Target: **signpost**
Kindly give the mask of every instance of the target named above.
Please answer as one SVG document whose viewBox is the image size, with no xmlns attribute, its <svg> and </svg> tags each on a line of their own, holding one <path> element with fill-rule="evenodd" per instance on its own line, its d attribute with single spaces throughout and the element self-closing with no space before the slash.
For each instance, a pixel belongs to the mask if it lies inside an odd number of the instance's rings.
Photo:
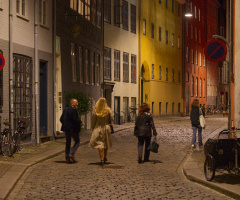
<svg viewBox="0 0 240 200">
<path fill-rule="evenodd" d="M 219 39 L 212 39 L 214 40 L 210 40 L 207 44 L 206 42 L 205 49 L 205 54 L 207 59 L 213 62 L 219 62 L 225 59 L 227 52 L 227 48 L 225 42 Z"/>
<path fill-rule="evenodd" d="M 0 54 L 0 72 L 2 70 L 5 64 L 5 60 L 2 54 Z"/>
</svg>

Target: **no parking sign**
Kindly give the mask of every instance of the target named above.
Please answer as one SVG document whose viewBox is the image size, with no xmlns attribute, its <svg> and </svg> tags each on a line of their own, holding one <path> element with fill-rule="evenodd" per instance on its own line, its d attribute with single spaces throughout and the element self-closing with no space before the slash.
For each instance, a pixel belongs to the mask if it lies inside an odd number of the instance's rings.
<svg viewBox="0 0 240 200">
<path fill-rule="evenodd" d="M 5 64 L 5 60 L 2 54 L 0 54 L 0 72 L 2 70 Z"/>
</svg>

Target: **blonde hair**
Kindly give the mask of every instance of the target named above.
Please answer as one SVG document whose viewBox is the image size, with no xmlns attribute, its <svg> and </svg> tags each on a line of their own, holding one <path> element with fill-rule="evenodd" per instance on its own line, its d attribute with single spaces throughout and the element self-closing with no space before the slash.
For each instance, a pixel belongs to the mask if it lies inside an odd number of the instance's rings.
<svg viewBox="0 0 240 200">
<path fill-rule="evenodd" d="M 101 97 L 96 103 L 95 107 L 94 112 L 98 117 L 104 117 L 110 113 L 110 109 L 108 105 L 107 106 L 107 102 L 105 98 L 103 97 Z"/>
</svg>

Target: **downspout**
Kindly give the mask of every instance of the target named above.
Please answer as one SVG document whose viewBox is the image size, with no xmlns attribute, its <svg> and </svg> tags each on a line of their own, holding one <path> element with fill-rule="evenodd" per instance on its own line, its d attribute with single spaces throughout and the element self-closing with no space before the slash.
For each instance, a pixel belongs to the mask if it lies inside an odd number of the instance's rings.
<svg viewBox="0 0 240 200">
<path fill-rule="evenodd" d="M 102 96 L 106 98 L 105 90 L 104 75 L 104 32 L 105 34 L 104 27 L 104 20 L 105 22 L 104 17 L 104 7 L 105 5 L 103 0 L 102 3 L 103 1 L 102 12 L 102 56 L 103 54 L 102 58 L 103 56 L 102 64 L 103 62 L 102 66 L 102 70 L 103 74 L 102 72 L 103 77 L 102 75 L 103 80 L 102 81 L 103 91 Z"/>
<path fill-rule="evenodd" d="M 53 7 L 52 11 L 53 15 L 53 44 L 52 50 L 53 48 L 53 56 L 52 54 L 53 60 L 53 75 L 52 73 L 53 79 L 53 95 L 54 99 L 53 104 L 53 135 L 53 140 L 55 139 L 56 133 L 56 102 L 56 0 L 53 0 Z"/>
<path fill-rule="evenodd" d="M 35 88 L 35 123 L 36 141 L 36 145 L 39 146 L 40 144 L 40 134 L 39 130 L 40 126 L 39 115 L 39 73 L 38 56 L 38 0 L 35 0 L 35 8 L 34 31 L 34 59 L 35 65 L 34 63 L 35 69 L 35 78 L 34 76 L 35 82 L 34 84 Z"/>
<path fill-rule="evenodd" d="M 9 0 L 9 120 L 11 124 L 11 127 L 12 133 L 13 135 L 14 127 L 14 118 L 13 101 L 13 1 L 11 0 Z"/>
</svg>

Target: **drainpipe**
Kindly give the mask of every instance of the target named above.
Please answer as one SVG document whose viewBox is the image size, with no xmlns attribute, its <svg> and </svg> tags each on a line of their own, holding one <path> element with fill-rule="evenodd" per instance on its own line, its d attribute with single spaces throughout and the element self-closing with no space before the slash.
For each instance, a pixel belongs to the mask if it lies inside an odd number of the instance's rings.
<svg viewBox="0 0 240 200">
<path fill-rule="evenodd" d="M 40 126 L 39 113 L 39 74 L 38 49 L 38 0 L 35 0 L 35 11 L 34 28 L 34 59 L 35 65 L 34 63 L 35 69 L 35 84 L 34 82 L 35 90 L 35 122 L 36 140 L 36 145 L 39 146 L 40 144 L 40 134 L 39 130 Z"/>
<path fill-rule="evenodd" d="M 53 139 L 55 138 L 56 134 L 56 103 L 56 0 L 53 0 L 53 7 L 52 11 L 53 15 L 53 45 L 53 75 L 53 95 L 54 99 L 53 104 Z"/>
<path fill-rule="evenodd" d="M 12 37 L 13 33 L 13 1 L 11 0 L 9 0 L 9 120 L 11 124 L 11 128 L 12 132 L 13 135 L 14 127 L 14 119 L 13 102 L 13 41 Z"/>
</svg>

